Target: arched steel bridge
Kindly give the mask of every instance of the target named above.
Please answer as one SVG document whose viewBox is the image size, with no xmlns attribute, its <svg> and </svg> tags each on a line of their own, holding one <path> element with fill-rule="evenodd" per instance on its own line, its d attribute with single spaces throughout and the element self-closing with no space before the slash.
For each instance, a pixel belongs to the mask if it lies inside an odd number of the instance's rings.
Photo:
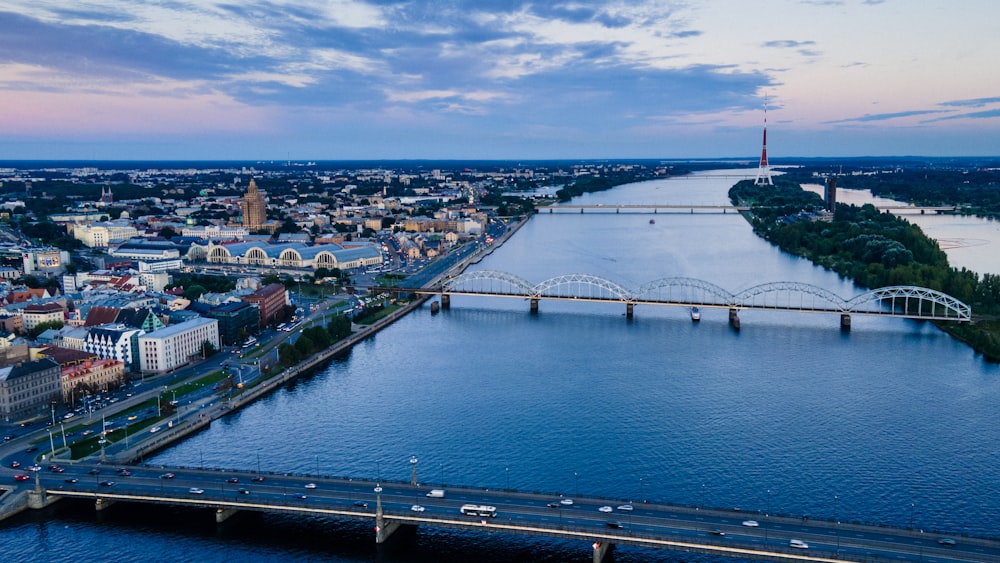
<svg viewBox="0 0 1000 563">
<path fill-rule="evenodd" d="M 846 299 L 818 286 L 790 281 L 765 283 L 734 293 L 712 283 L 688 277 L 660 278 L 632 290 L 612 280 L 588 274 L 570 274 L 557 276 L 538 283 L 532 283 L 514 274 L 493 270 L 474 270 L 444 280 L 438 287 L 413 290 L 419 293 L 517 298 L 530 300 L 534 311 L 539 300 L 562 300 L 619 303 L 627 305 L 630 314 L 633 305 L 653 305 L 728 309 L 732 312 L 739 310 L 769 310 L 901 317 L 920 320 L 971 321 L 971 307 L 951 296 L 935 290 L 912 286 L 893 286 L 880 288 Z"/>
</svg>

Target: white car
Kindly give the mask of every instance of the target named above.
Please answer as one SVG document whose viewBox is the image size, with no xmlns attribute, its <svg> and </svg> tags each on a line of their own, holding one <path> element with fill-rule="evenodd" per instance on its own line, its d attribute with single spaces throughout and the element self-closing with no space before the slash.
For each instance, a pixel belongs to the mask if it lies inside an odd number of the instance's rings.
<svg viewBox="0 0 1000 563">
<path fill-rule="evenodd" d="M 634 508 L 632 504 L 625 504 L 617 506 L 617 510 L 622 511 L 633 511 Z"/>
<path fill-rule="evenodd" d="M 614 509 L 610 506 L 601 506 L 598 510 L 603 513 L 611 513 Z"/>
<path fill-rule="evenodd" d="M 425 510 L 424 506 L 414 504 L 416 505 L 411 505 L 411 511 L 418 512 L 424 512 Z"/>
<path fill-rule="evenodd" d="M 303 486 L 306 489 L 316 489 L 317 487 L 318 486 L 314 483 L 309 483 Z"/>
<path fill-rule="evenodd" d="M 742 524 L 743 526 L 752 527 L 758 527 L 759 525 L 757 521 L 753 520 L 746 520 L 748 521 L 743 521 Z"/>
<path fill-rule="evenodd" d="M 571 499 L 565 498 L 560 501 L 561 504 L 566 506 L 570 506 L 574 504 L 574 501 Z"/>
<path fill-rule="evenodd" d="M 195 487 L 193 487 L 189 489 L 189 493 L 199 495 L 204 494 L 205 491 L 203 489 Z"/>
<path fill-rule="evenodd" d="M 789 543 L 789 547 L 800 549 L 808 549 L 808 544 L 801 540 L 795 539 L 791 539 Z"/>
</svg>

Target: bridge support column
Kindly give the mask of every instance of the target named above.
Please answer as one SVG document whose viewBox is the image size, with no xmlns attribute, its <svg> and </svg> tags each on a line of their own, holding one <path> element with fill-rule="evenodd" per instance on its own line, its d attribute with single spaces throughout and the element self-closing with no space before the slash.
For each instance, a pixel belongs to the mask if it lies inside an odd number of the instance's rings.
<svg viewBox="0 0 1000 563">
<path fill-rule="evenodd" d="M 438 301 L 434 301 L 431 303 L 430 310 L 432 315 L 433 315 L 437 314 L 440 310 L 440 304 Z"/>
<path fill-rule="evenodd" d="M 580 211 L 581 214 L 585 213 L 584 212 L 584 210 L 581 206 Z"/>
<path fill-rule="evenodd" d="M 228 508 L 217 508 L 215 516 L 216 523 L 222 523 L 240 511 L 238 509 Z"/>
<path fill-rule="evenodd" d="M 376 544 L 381 544 L 387 541 L 392 534 L 402 526 L 399 522 L 385 520 L 385 519 L 380 516 L 376 519 L 376 525 L 375 529 L 376 535 Z"/>
<path fill-rule="evenodd" d="M 593 545 L 593 563 L 602 563 L 604 558 L 607 553 L 613 549 L 614 544 L 610 543 L 597 541 Z"/>
<path fill-rule="evenodd" d="M 450 308 L 450 295 L 448 294 L 442 294 L 441 297 L 441 309 L 444 310 L 449 310 Z"/>
<path fill-rule="evenodd" d="M 841 331 L 845 332 L 849 332 L 851 328 L 851 319 L 850 315 L 846 314 L 841 315 L 840 323 Z"/>
<path fill-rule="evenodd" d="M 626 308 L 626 319 L 629 320 L 633 320 L 634 314 L 634 304 L 632 303 L 627 303 Z"/>
<path fill-rule="evenodd" d="M 27 492 L 28 507 L 32 509 L 41 509 L 46 507 L 50 503 L 50 499 L 44 490 L 32 490 Z M 53 497 L 53 501 L 58 499 Z"/>
<path fill-rule="evenodd" d="M 740 320 L 738 316 L 738 310 L 732 307 L 729 311 L 729 322 L 732 327 L 736 330 L 740 330 Z"/>
<path fill-rule="evenodd" d="M 532 298 L 530 301 L 530 313 L 533 314 L 537 314 L 538 312 L 538 308 L 539 300 L 536 298 Z"/>
<path fill-rule="evenodd" d="M 109 508 L 117 502 L 116 500 L 112 499 L 98 498 L 95 502 L 95 510 L 99 512 Z"/>
</svg>

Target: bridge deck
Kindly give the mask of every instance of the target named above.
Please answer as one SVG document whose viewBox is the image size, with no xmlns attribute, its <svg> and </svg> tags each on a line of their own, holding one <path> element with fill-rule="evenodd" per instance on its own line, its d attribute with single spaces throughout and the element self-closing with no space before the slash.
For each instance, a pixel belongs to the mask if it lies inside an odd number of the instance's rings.
<svg viewBox="0 0 1000 563">
<path fill-rule="evenodd" d="M 344 519 L 377 519 L 377 507 L 382 506 L 385 521 L 422 526 L 541 536 L 768 560 L 864 561 L 928 561 L 979 562 L 1000 560 L 1000 541 L 962 537 L 954 547 L 936 543 L 940 536 L 907 529 L 842 523 L 810 519 L 644 502 L 625 505 L 629 501 L 576 497 L 570 505 L 562 495 L 437 486 L 298 475 L 265 475 L 257 482 L 257 473 L 137 466 L 127 478 L 107 467 L 76 463 L 61 474 L 38 473 L 39 484 L 50 496 L 96 500 L 167 504 L 223 510 L 241 510 L 290 513 Z M 459 508 L 466 503 L 493 505 L 498 510 L 495 519 L 462 515 Z M 433 487 L 447 490 L 444 498 L 429 498 L 424 494 Z M 791 538 L 808 542 L 808 551 L 789 547 Z M 424 508 L 420 512 L 411 509 L 416 501 Z M 743 525 L 748 520 L 755 520 L 759 526 Z M 87 472 L 99 466 L 99 476 Z M 169 470 L 173 478 L 159 478 Z"/>
</svg>

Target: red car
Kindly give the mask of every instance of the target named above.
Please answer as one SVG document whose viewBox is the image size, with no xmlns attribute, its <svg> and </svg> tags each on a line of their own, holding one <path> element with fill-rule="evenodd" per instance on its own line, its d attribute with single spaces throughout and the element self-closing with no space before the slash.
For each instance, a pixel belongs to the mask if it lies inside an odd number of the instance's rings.
<svg viewBox="0 0 1000 563">
<path fill-rule="evenodd" d="M 17 481 L 26 481 L 30 479 L 30 476 L 29 476 L 25 474 L 18 474 L 13 478 Z"/>
</svg>

